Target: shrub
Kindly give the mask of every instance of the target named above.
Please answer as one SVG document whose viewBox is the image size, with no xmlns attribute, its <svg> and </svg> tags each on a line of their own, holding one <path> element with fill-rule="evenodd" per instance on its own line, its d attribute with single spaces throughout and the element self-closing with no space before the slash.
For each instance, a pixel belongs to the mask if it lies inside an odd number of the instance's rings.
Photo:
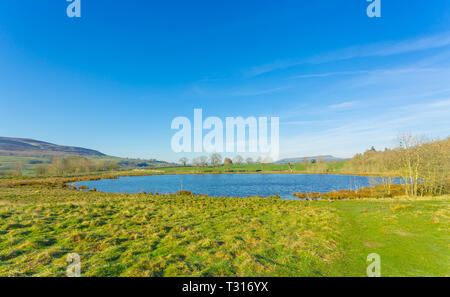
<svg viewBox="0 0 450 297">
<path fill-rule="evenodd" d="M 178 192 L 177 195 L 180 196 L 194 196 L 192 192 L 186 190 L 182 190 Z"/>
</svg>

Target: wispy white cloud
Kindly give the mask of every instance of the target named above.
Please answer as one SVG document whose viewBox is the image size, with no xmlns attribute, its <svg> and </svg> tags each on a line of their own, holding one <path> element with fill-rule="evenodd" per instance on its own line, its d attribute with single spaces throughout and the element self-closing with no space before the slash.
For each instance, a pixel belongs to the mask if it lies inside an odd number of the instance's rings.
<svg viewBox="0 0 450 297">
<path fill-rule="evenodd" d="M 375 56 L 385 56 L 398 54 L 410 52 L 426 50 L 431 49 L 438 48 L 450 45 L 450 32 L 445 32 L 445 33 L 422 38 L 412 39 L 400 42 L 382 43 L 372 46 L 374 48 L 367 48 L 367 51 L 363 51 L 360 55 Z"/>
<path fill-rule="evenodd" d="M 346 101 L 348 102 L 344 102 L 336 104 L 329 105 L 328 107 L 332 109 L 345 109 L 352 108 L 360 104 L 360 102 L 356 101 Z"/>
<path fill-rule="evenodd" d="M 388 146 L 389 143 L 393 145 L 397 136 L 402 133 L 411 131 L 417 134 L 424 134 L 445 137 L 450 136 L 450 104 L 450 98 L 445 98 L 434 101 L 413 104 L 397 107 L 387 108 L 383 113 L 375 113 L 370 116 L 358 118 L 347 118 L 347 120 L 334 127 L 319 131 L 310 132 L 309 127 L 306 122 L 303 131 L 299 129 L 297 135 L 281 139 L 281 157 L 288 157 L 314 154 L 333 154 L 342 157 L 349 157 L 358 152 L 363 151 L 372 145 L 379 146 Z M 438 121 L 439 125 L 435 124 Z"/>
<path fill-rule="evenodd" d="M 381 69 L 367 70 L 344 71 L 336 72 L 331 72 L 319 73 L 311 74 L 297 75 L 290 77 L 290 79 L 297 79 L 318 78 L 322 78 L 334 76 L 347 76 L 351 75 L 372 74 L 376 74 L 380 75 L 387 74 L 397 74 L 417 72 L 433 72 L 443 70 L 438 68 L 412 67 L 404 67 L 402 68 Z"/>
<path fill-rule="evenodd" d="M 446 32 L 434 35 L 410 39 L 398 42 L 383 42 L 360 46 L 354 46 L 318 55 L 313 57 L 300 59 L 280 60 L 258 66 L 253 67 L 243 72 L 247 76 L 256 76 L 277 70 L 296 66 L 302 64 L 313 63 L 315 64 L 366 57 L 383 56 L 388 56 L 400 54 L 427 50 L 445 47 L 450 45 L 450 32 Z M 340 74 L 347 74 L 344 72 Z M 333 75 L 331 72 L 329 75 Z"/>
<path fill-rule="evenodd" d="M 212 78 L 208 77 L 203 79 L 202 79 L 198 81 L 198 83 L 202 83 L 219 82 L 228 80 L 231 78 L 218 78 L 220 77 Z"/>
<path fill-rule="evenodd" d="M 310 125 L 328 125 L 337 123 L 340 120 L 333 120 L 329 119 L 331 120 L 309 120 L 291 121 L 284 121 L 280 122 L 280 125 L 303 125 L 301 126 Z"/>
<path fill-rule="evenodd" d="M 289 60 L 279 60 L 269 63 L 262 65 L 252 67 L 249 69 L 244 71 L 244 75 L 249 77 L 258 76 L 258 75 L 274 71 L 280 69 L 282 69 L 290 67 L 304 63 L 304 61 L 297 60 L 293 59 Z"/>
<path fill-rule="evenodd" d="M 267 94 L 279 92 L 284 90 L 288 88 L 286 87 L 275 87 L 277 88 L 263 89 L 257 90 L 239 91 L 233 93 L 234 96 L 254 96 Z"/>
<path fill-rule="evenodd" d="M 372 71 L 362 70 L 358 70 L 356 71 L 348 71 L 334 72 L 318 73 L 312 74 L 308 74 L 292 76 L 291 79 L 314 78 L 320 78 L 334 76 L 350 75 L 354 75 L 361 74 L 369 73 Z"/>
</svg>

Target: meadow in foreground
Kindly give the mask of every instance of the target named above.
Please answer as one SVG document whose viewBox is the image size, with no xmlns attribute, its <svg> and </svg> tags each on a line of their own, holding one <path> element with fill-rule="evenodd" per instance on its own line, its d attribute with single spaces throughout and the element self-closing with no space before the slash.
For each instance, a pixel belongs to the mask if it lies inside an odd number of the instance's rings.
<svg viewBox="0 0 450 297">
<path fill-rule="evenodd" d="M 382 276 L 450 276 L 450 200 L 448 196 L 419 200 L 397 200 L 391 199 L 343 201 L 285 201 L 277 199 L 197 198 L 182 196 L 154 196 L 139 194 L 111 194 L 92 192 L 83 192 L 59 188 L 40 189 L 31 186 L 0 188 L 0 276 L 64 276 L 68 264 L 66 260 L 69 253 L 78 253 L 81 257 L 83 276 L 366 276 L 367 254 L 378 253 L 382 258 Z"/>
</svg>

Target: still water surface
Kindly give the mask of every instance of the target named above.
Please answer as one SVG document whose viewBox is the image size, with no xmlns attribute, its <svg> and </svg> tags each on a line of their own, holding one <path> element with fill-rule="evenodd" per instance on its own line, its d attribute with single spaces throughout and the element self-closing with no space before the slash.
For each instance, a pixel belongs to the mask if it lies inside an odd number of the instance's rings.
<svg viewBox="0 0 450 297">
<path fill-rule="evenodd" d="M 138 193 L 143 191 L 157 193 L 176 193 L 181 189 L 190 191 L 196 194 L 207 194 L 211 196 L 244 197 L 251 196 L 261 196 L 266 197 L 274 195 L 278 195 L 284 199 L 292 199 L 292 193 L 299 192 L 317 192 L 326 193 L 334 190 L 353 189 L 370 186 L 375 181 L 381 181 L 377 178 L 364 176 L 340 175 L 324 175 L 316 174 L 312 175 L 304 174 L 203 174 L 199 175 L 161 175 L 126 177 L 121 177 L 117 179 L 108 179 L 92 181 L 85 181 L 74 184 L 77 186 L 87 186 L 92 189 L 95 188 L 99 191 L 113 193 Z"/>
</svg>

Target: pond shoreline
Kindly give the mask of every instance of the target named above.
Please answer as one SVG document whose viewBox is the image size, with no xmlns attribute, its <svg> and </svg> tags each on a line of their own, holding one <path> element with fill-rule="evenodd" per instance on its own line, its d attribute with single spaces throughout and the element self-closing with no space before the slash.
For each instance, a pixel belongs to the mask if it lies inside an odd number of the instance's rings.
<svg viewBox="0 0 450 297">
<path fill-rule="evenodd" d="M 257 196 L 266 197 L 279 196 L 283 199 L 292 199 L 293 193 L 306 192 L 319 192 L 324 194 L 329 192 L 355 190 L 368 187 L 377 182 L 381 182 L 381 177 L 348 175 L 302 174 L 287 174 L 283 175 L 276 173 L 259 174 L 246 172 L 246 176 L 237 174 L 224 173 L 218 174 L 192 174 L 158 174 L 135 176 L 125 176 L 104 178 L 74 182 L 70 182 L 67 186 L 83 190 L 90 190 L 111 193 L 175 193 L 185 189 L 195 194 L 215 196 L 234 197 L 246 197 Z"/>
<path fill-rule="evenodd" d="M 153 169 L 155 170 L 137 170 L 125 171 L 107 172 L 62 176 L 27 176 L 7 178 L 0 178 L 0 187 L 11 187 L 31 185 L 44 185 L 65 187 L 69 183 L 98 180 L 103 179 L 116 179 L 122 177 L 144 176 L 163 175 L 214 175 L 237 174 L 270 174 L 303 175 L 331 175 L 354 176 L 388 177 L 398 177 L 398 174 L 384 173 L 353 173 L 331 172 L 324 172 L 286 171 L 248 171 L 244 172 L 222 171 L 216 172 L 194 171 L 182 171 L 166 172 L 168 171 Z"/>
</svg>

